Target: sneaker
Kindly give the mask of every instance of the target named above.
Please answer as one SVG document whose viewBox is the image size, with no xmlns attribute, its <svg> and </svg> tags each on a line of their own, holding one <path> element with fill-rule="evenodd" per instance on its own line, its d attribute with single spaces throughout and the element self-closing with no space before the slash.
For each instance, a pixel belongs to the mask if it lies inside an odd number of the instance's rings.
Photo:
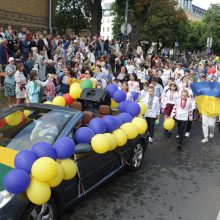
<svg viewBox="0 0 220 220">
<path fill-rule="evenodd" d="M 209 137 L 212 139 L 214 136 L 214 134 L 210 134 Z"/>
<path fill-rule="evenodd" d="M 181 150 L 182 149 L 182 145 L 180 144 L 177 145 L 178 150 Z"/>
<path fill-rule="evenodd" d="M 201 142 L 202 143 L 207 143 L 208 142 L 208 138 L 204 138 Z"/>
<path fill-rule="evenodd" d="M 179 139 L 179 135 L 177 135 L 176 138 Z"/>
<path fill-rule="evenodd" d="M 185 137 L 190 137 L 190 133 L 188 132 L 186 132 L 185 135 Z"/>
<path fill-rule="evenodd" d="M 150 136 L 149 138 L 149 143 L 152 143 L 153 141 L 153 140 Z"/>
</svg>

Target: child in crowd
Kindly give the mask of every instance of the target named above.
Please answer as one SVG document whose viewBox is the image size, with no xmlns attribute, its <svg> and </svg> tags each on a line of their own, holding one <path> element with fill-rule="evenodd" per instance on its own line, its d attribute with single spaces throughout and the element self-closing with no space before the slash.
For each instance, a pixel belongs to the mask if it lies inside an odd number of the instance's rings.
<svg viewBox="0 0 220 220">
<path fill-rule="evenodd" d="M 48 79 L 48 83 L 46 88 L 45 93 L 47 97 L 47 101 L 52 101 L 56 94 L 56 90 L 55 85 L 53 81 L 54 81 L 54 78 L 52 74 L 48 74 L 47 77 Z"/>
<path fill-rule="evenodd" d="M 140 92 L 140 88 L 136 73 L 132 73 L 131 75 L 130 73 L 130 80 L 128 82 L 128 91 L 131 92 Z"/>
<path fill-rule="evenodd" d="M 141 90 L 140 100 L 141 99 L 143 99 L 148 95 L 149 83 L 148 84 L 147 82 L 143 84 L 143 90 Z"/>
<path fill-rule="evenodd" d="M 126 100 L 132 100 L 133 102 L 133 98 L 132 95 L 129 91 L 128 83 L 125 81 L 122 83 L 122 90 L 126 93 L 127 97 Z"/>
<path fill-rule="evenodd" d="M 178 143 L 177 145 L 178 149 L 181 149 L 182 147 L 185 130 L 188 122 L 188 120 L 192 121 L 192 103 L 190 97 L 189 99 L 189 94 L 187 90 L 186 89 L 182 91 L 181 96 L 181 97 L 177 99 L 172 111 L 171 116 L 172 117 L 176 119 L 178 129 L 177 140 L 178 138 Z"/>
<path fill-rule="evenodd" d="M 179 96 L 177 90 L 177 85 L 175 83 L 171 83 L 169 89 L 165 90 L 162 96 L 162 111 L 164 115 L 164 118 L 165 120 L 170 117 L 172 111 L 177 99 L 178 99 Z M 170 132 L 166 130 L 164 132 L 165 136 L 169 137 L 171 136 L 171 132 Z"/>
<path fill-rule="evenodd" d="M 160 108 L 159 99 L 155 94 L 155 88 L 152 86 L 150 86 L 148 90 L 148 95 L 147 95 L 143 98 L 140 100 L 145 104 L 147 108 L 147 112 L 145 113 L 145 117 L 148 124 L 149 136 L 149 142 L 151 143 L 153 142 L 154 128 L 156 119 L 159 118 L 160 112 Z"/>
</svg>

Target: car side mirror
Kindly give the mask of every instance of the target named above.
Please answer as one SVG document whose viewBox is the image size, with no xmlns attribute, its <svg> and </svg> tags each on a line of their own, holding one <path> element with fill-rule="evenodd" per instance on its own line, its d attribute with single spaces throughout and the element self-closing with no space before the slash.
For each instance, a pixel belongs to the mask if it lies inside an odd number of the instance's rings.
<svg viewBox="0 0 220 220">
<path fill-rule="evenodd" d="M 77 144 L 75 147 L 75 154 L 77 154 L 90 153 L 92 150 L 92 148 L 90 144 Z"/>
</svg>

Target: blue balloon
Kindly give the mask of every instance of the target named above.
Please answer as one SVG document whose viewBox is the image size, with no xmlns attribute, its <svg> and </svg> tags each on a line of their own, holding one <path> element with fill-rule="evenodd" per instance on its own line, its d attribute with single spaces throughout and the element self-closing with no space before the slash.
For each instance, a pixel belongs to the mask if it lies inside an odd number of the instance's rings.
<svg viewBox="0 0 220 220">
<path fill-rule="evenodd" d="M 135 101 L 138 99 L 139 95 L 139 93 L 134 91 L 132 92 L 131 93 L 131 94 L 133 98 L 134 102 Z"/>
<path fill-rule="evenodd" d="M 91 142 L 92 137 L 96 134 L 95 133 L 91 128 L 86 127 L 82 127 L 78 129 L 75 133 L 75 139 L 77 143 L 83 143 L 90 144 Z"/>
<path fill-rule="evenodd" d="M 114 116 L 108 115 L 104 117 L 103 118 L 104 122 L 105 121 L 107 129 L 107 132 L 111 133 L 112 132 L 117 129 L 117 122 Z"/>
<path fill-rule="evenodd" d="M 121 126 L 123 123 L 122 119 L 121 118 L 117 116 L 113 116 L 115 119 L 117 124 L 116 128 L 117 130 L 120 126 L 121 128 Z"/>
<path fill-rule="evenodd" d="M 136 116 L 138 116 L 139 115 L 141 110 L 139 105 L 135 102 L 131 102 L 131 103 L 127 105 L 126 110 L 126 112 L 130 114 L 135 117 Z"/>
<path fill-rule="evenodd" d="M 102 134 L 106 133 L 107 128 L 106 125 L 105 121 L 103 119 L 99 118 L 95 118 L 91 120 L 89 124 L 89 126 L 95 133 L 96 134 Z"/>
<path fill-rule="evenodd" d="M 54 148 L 56 152 L 58 160 L 59 159 L 65 159 L 70 157 L 74 154 L 75 150 L 75 143 L 72 138 L 66 137 L 61 137 L 63 138 L 59 138 L 54 145 Z"/>
<path fill-rule="evenodd" d="M 46 142 L 39 142 L 35 144 L 32 147 L 32 151 L 37 157 L 38 158 L 45 157 L 49 157 L 55 160 L 57 159 L 57 156 L 55 150 L 52 146 L 52 145 Z"/>
<path fill-rule="evenodd" d="M 128 104 L 132 102 L 131 100 L 125 100 L 127 101 L 120 102 L 119 105 L 118 109 L 122 114 L 122 112 L 126 112 L 126 108 Z"/>
<path fill-rule="evenodd" d="M 112 99 L 114 95 L 114 94 L 118 89 L 118 87 L 114 84 L 109 84 L 108 86 L 107 84 L 106 91 L 108 92 L 111 97 Z"/>
<path fill-rule="evenodd" d="M 122 120 L 123 124 L 126 123 L 131 122 L 133 119 L 132 115 L 129 114 L 129 113 L 123 112 L 125 113 L 121 113 L 117 116 Z"/>
<path fill-rule="evenodd" d="M 33 152 L 27 150 L 23 150 L 21 151 L 16 155 L 14 163 L 16 169 L 20 169 L 26 171 L 27 173 L 31 173 L 31 169 L 33 164 L 37 159 L 37 158 Z"/>
<path fill-rule="evenodd" d="M 119 103 L 126 100 L 127 97 L 125 92 L 123 90 L 119 90 L 115 92 L 113 98 L 117 103 Z"/>
<path fill-rule="evenodd" d="M 11 193 L 16 195 L 25 192 L 28 187 L 29 187 L 30 181 L 30 175 L 26 172 L 22 170 L 18 169 L 14 169 L 14 170 L 9 171 L 6 175 L 3 180 L 3 185 L 6 190 Z"/>
</svg>

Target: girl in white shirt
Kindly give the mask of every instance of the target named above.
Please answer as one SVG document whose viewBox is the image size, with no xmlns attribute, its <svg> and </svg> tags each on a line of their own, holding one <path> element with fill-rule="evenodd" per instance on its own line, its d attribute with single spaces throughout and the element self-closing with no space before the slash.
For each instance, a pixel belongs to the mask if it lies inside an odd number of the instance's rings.
<svg viewBox="0 0 220 220">
<path fill-rule="evenodd" d="M 188 120 L 192 121 L 192 103 L 190 97 L 189 99 L 189 94 L 187 90 L 183 90 L 179 99 L 177 99 L 172 111 L 171 116 L 172 117 L 176 119 L 178 129 L 178 133 L 177 138 L 179 139 L 177 147 L 179 148 L 177 149 L 181 149 L 183 142 L 184 133 L 187 125 Z"/>
<path fill-rule="evenodd" d="M 138 76 L 134 73 L 130 74 L 130 81 L 128 81 L 128 88 L 130 93 L 134 91 L 139 93 L 140 92 L 140 88 L 139 83 L 137 77 Z"/>
<path fill-rule="evenodd" d="M 156 119 L 159 118 L 160 114 L 160 107 L 159 98 L 153 93 L 155 93 L 155 89 L 154 86 L 150 86 L 148 90 L 148 95 L 144 97 L 141 101 L 145 104 L 147 108 L 147 112 L 145 113 L 145 117 L 148 124 L 149 136 L 149 142 L 151 143 L 153 142 L 154 128 Z"/>
</svg>

